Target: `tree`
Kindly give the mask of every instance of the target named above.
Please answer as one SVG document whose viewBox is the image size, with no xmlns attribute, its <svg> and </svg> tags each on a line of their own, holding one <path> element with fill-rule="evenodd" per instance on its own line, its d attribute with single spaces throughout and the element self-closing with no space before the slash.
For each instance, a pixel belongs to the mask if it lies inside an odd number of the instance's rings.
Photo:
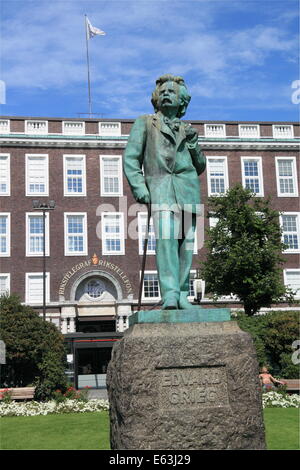
<svg viewBox="0 0 300 470">
<path fill-rule="evenodd" d="M 66 355 L 63 340 L 63 336 L 53 324 L 44 321 L 32 308 L 22 305 L 18 297 L 14 295 L 8 296 L 4 295 L 0 297 L 0 335 L 6 346 L 6 364 L 1 371 L 1 386 L 12 387 L 25 386 L 32 384 L 36 386 L 36 398 L 44 400 L 51 397 L 54 391 L 59 388 L 62 389 L 66 388 L 65 365 Z"/>
<path fill-rule="evenodd" d="M 299 364 L 293 360 L 293 356 L 294 350 L 293 345 L 299 336 L 299 312 L 295 311 L 272 311 L 262 315 L 248 317 L 243 313 L 238 313 L 236 319 L 241 329 L 251 334 L 257 353 L 257 357 L 260 367 L 265 366 L 269 367 L 272 372 L 278 377 L 289 379 L 299 378 Z"/>
<path fill-rule="evenodd" d="M 217 221 L 216 225 L 209 230 L 209 238 L 206 243 L 208 250 L 207 260 L 202 263 L 202 277 L 206 280 L 207 291 L 213 293 L 217 296 L 234 294 L 243 302 L 246 315 L 253 315 L 262 307 L 270 307 L 273 302 L 285 300 L 292 303 L 293 296 L 290 290 L 283 284 L 281 266 L 284 261 L 281 254 L 285 246 L 282 242 L 278 211 L 270 209 L 270 201 L 255 197 L 254 193 L 238 184 L 221 197 L 209 197 L 209 217 L 215 217 Z"/>
</svg>

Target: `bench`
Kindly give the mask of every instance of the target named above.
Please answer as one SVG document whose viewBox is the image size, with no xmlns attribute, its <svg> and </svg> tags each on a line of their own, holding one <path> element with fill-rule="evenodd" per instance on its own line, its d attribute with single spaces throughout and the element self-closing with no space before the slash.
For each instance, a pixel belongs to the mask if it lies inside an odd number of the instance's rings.
<svg viewBox="0 0 300 470">
<path fill-rule="evenodd" d="M 286 383 L 285 388 L 287 392 L 291 392 L 295 393 L 299 392 L 300 388 L 300 380 L 298 379 L 281 379 L 279 380 Z"/>
<path fill-rule="evenodd" d="M 35 392 L 35 387 L 20 387 L 16 388 L 0 389 L 0 394 L 1 396 L 3 392 L 7 390 L 11 392 L 11 396 L 12 400 L 24 400 L 33 399 Z"/>
</svg>

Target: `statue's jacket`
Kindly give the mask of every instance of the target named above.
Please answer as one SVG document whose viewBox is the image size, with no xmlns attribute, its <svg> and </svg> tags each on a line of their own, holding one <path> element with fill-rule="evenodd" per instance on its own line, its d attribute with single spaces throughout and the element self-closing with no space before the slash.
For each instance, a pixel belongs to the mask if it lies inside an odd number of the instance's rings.
<svg viewBox="0 0 300 470">
<path fill-rule="evenodd" d="M 200 213 L 200 185 L 199 176 L 206 168 L 206 159 L 197 142 L 188 144 L 185 131 L 189 125 L 179 120 L 179 129 L 174 133 L 164 121 L 164 116 L 159 112 L 153 115 L 142 115 L 133 124 L 124 154 L 124 171 L 135 198 L 139 192 L 147 187 L 150 193 L 152 208 L 159 210 L 168 209 L 172 210 L 176 206 L 188 212 Z"/>
</svg>

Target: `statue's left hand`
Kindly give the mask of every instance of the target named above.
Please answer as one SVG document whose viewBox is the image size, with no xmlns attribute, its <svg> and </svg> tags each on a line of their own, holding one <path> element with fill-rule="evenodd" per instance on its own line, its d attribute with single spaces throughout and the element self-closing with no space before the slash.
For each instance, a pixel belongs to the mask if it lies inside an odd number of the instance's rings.
<svg viewBox="0 0 300 470">
<path fill-rule="evenodd" d="M 185 130 L 186 138 L 188 143 L 191 144 L 196 144 L 198 141 L 198 130 L 194 128 L 190 125 L 188 125 Z"/>
</svg>

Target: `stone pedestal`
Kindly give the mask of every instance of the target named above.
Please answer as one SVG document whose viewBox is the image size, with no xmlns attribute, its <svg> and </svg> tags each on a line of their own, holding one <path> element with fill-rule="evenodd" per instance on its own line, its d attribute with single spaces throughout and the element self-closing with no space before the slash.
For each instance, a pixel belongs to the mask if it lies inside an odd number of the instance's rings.
<svg viewBox="0 0 300 470">
<path fill-rule="evenodd" d="M 171 312 L 164 312 L 164 323 L 135 323 L 126 331 L 122 340 L 115 344 L 107 374 L 108 397 L 110 402 L 111 448 L 117 450 L 187 450 L 230 449 L 264 449 L 265 445 L 259 373 L 254 347 L 250 335 L 240 330 L 235 321 L 176 323 L 167 321 L 173 316 Z"/>
</svg>

